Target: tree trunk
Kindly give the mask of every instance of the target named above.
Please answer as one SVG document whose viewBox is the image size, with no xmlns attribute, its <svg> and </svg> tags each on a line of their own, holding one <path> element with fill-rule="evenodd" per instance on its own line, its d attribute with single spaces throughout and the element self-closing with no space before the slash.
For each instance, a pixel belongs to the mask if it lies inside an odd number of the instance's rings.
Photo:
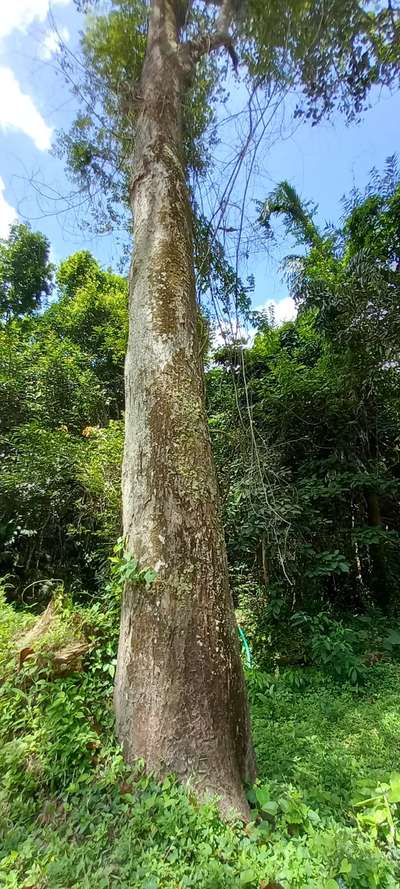
<svg viewBox="0 0 400 889">
<path fill-rule="evenodd" d="M 252 780 L 254 771 L 247 702 L 234 613 L 228 582 L 226 557 L 215 474 L 204 404 L 203 370 L 197 331 L 190 204 L 183 166 L 181 111 L 186 73 L 179 60 L 177 16 L 183 0 L 154 0 L 141 85 L 142 108 L 137 123 L 132 189 L 135 247 L 130 280 L 130 330 L 126 366 L 126 425 L 123 473 L 123 518 L 126 550 L 143 566 L 155 569 L 157 578 L 147 589 L 143 584 L 127 584 L 123 599 L 115 694 L 117 732 L 128 761 L 141 757 L 149 770 L 160 774 L 171 771 L 184 780 L 194 780 L 199 793 L 218 793 L 222 808 L 247 814 L 242 782 Z"/>
<path fill-rule="evenodd" d="M 385 550 L 382 543 L 370 544 L 369 548 L 371 567 L 371 585 L 376 603 L 384 612 L 388 612 L 390 605 L 390 588 Z M 380 498 L 376 492 L 371 490 L 366 490 L 366 496 L 368 519 L 368 526 L 376 528 L 382 528 Z"/>
</svg>

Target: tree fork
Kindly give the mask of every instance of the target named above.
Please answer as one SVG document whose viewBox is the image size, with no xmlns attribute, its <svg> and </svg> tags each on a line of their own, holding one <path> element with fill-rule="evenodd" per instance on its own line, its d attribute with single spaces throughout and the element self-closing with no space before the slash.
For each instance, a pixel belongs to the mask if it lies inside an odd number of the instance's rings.
<svg viewBox="0 0 400 889">
<path fill-rule="evenodd" d="M 231 595 L 217 487 L 204 404 L 203 370 L 198 339 L 190 204 L 183 166 L 181 108 L 188 72 L 188 56 L 179 43 L 179 22 L 182 18 L 182 0 L 153 0 L 141 84 L 143 101 L 137 124 L 131 195 L 135 247 L 130 276 L 130 329 L 126 365 L 126 424 L 123 475 L 123 525 L 127 552 L 158 573 L 150 588 L 128 583 L 124 592 L 115 691 L 116 727 L 127 761 L 143 758 L 149 771 L 161 774 L 172 771 L 183 780 L 193 781 L 200 796 L 207 792 L 219 795 L 222 810 L 248 815 L 243 783 L 254 779 L 254 763 L 245 685 Z"/>
</svg>

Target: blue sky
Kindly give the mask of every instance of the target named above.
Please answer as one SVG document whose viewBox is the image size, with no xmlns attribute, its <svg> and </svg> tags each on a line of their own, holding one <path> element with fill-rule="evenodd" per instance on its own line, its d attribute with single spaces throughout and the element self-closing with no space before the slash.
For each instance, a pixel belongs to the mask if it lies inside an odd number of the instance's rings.
<svg viewBox="0 0 400 889">
<path fill-rule="evenodd" d="M 288 179 L 296 188 L 303 198 L 318 204 L 317 220 L 322 227 L 327 223 L 338 223 L 343 213 L 342 199 L 355 186 L 362 189 L 368 184 L 371 168 L 383 169 L 387 156 L 400 153 L 400 95 L 377 90 L 371 97 L 371 106 L 360 123 L 349 125 L 338 114 L 332 121 L 320 123 L 317 127 L 303 126 L 289 139 L 275 146 L 265 163 L 273 184 L 283 178 Z M 287 289 L 279 271 L 280 260 L 290 251 L 291 244 L 283 243 L 280 250 L 274 250 L 271 256 L 258 257 L 256 268 L 257 287 L 255 297 L 257 302 L 264 302 L 263 288 L 268 289 L 268 299 L 279 302 L 286 294 Z"/>
<path fill-rule="evenodd" d="M 46 194 L 68 194 L 69 186 L 61 163 L 49 153 L 55 133 L 59 128 L 67 128 L 73 117 L 75 106 L 56 64 L 57 39 L 50 20 L 48 0 L 9 0 L 2 10 L 0 24 L 0 237 L 6 236 L 10 222 L 18 216 L 30 220 L 33 227 L 41 230 L 50 238 L 54 259 L 58 261 L 78 249 L 87 247 L 106 265 L 117 266 L 119 249 L 112 237 L 91 237 L 85 240 L 72 213 L 60 214 L 56 211 L 64 202 L 47 201 Z M 349 126 L 338 116 L 313 128 L 308 125 L 299 126 L 293 133 L 289 124 L 284 140 L 278 139 L 260 151 L 257 171 L 249 198 L 250 215 L 257 199 L 262 199 L 280 178 L 288 179 L 304 197 L 319 204 L 318 219 L 321 223 L 338 220 L 342 213 L 341 198 L 355 185 L 361 188 L 366 185 L 371 167 L 382 168 L 388 155 L 400 152 L 400 95 L 377 90 L 371 97 L 371 107 L 364 115 L 361 123 Z M 288 316 L 292 309 L 279 269 L 279 262 L 292 245 L 283 243 L 279 249 L 260 251 L 241 268 L 242 273 L 253 272 L 256 280 L 254 305 L 276 304 L 278 317 Z M 52 0 L 51 14 L 63 38 L 73 47 L 82 22 L 71 0 Z M 224 135 L 228 142 L 232 134 Z"/>
</svg>

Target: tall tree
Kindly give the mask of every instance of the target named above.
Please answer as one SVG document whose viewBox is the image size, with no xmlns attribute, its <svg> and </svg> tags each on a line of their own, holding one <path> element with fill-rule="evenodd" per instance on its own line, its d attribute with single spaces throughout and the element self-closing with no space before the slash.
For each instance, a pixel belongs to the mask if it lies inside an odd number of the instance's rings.
<svg viewBox="0 0 400 889">
<path fill-rule="evenodd" d="M 16 223 L 10 227 L 9 239 L 0 242 L 0 316 L 6 320 L 27 314 L 32 314 L 40 305 L 42 299 L 50 293 L 51 286 L 52 266 L 49 260 L 50 245 L 44 235 L 39 232 L 32 232 L 28 225 Z"/>
<path fill-rule="evenodd" d="M 198 788 L 217 792 L 224 807 L 246 812 L 242 783 L 253 778 L 254 770 L 247 705 L 228 576 L 217 489 L 204 407 L 202 361 L 197 329 L 191 210 L 187 174 L 194 157 L 188 149 L 207 124 L 206 101 L 227 70 L 206 60 L 218 49 L 227 50 L 235 68 L 242 62 L 255 86 L 301 86 L 304 100 L 298 112 L 317 118 L 338 104 L 351 114 L 361 108 L 372 82 L 392 82 L 398 74 L 396 47 L 397 11 L 368 12 L 369 3 L 334 1 L 327 10 L 324 3 L 287 3 L 282 14 L 281 4 L 252 0 L 114 0 L 109 15 L 90 24 L 83 45 L 88 70 L 88 106 L 63 144 L 72 172 L 93 186 L 110 187 L 115 202 L 128 187 L 133 219 L 134 254 L 130 277 L 130 331 L 126 363 L 126 425 L 123 476 L 123 514 L 126 551 L 142 566 L 150 566 L 157 577 L 147 589 L 140 583 L 127 583 L 123 600 L 115 696 L 117 730 L 128 760 L 142 756 L 151 770 L 175 770 L 183 779 L 194 775 Z"/>
<path fill-rule="evenodd" d="M 245 691 L 228 576 L 217 489 L 204 404 L 202 360 L 197 334 L 191 212 L 183 162 L 182 100 L 196 59 L 204 49 L 179 41 L 184 3 L 158 0 L 152 4 L 146 53 L 141 80 L 141 106 L 136 125 L 136 139 L 131 190 L 135 249 L 131 274 L 130 315 L 132 321 L 126 363 L 126 430 L 123 475 L 123 525 L 127 550 L 141 563 L 155 569 L 158 577 L 149 590 L 128 584 L 124 595 L 115 694 L 117 729 L 128 759 L 142 755 L 150 769 L 164 767 L 188 778 L 193 775 L 207 789 L 221 794 L 227 807 L 243 810 L 243 781 L 253 778 L 253 759 Z M 227 38 L 225 32 L 214 39 L 220 43 Z"/>
</svg>

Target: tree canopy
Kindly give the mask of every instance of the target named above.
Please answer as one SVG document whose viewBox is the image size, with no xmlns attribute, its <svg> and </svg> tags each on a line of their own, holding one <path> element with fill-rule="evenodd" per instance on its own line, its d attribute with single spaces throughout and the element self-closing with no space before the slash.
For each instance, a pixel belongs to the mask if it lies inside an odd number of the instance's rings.
<svg viewBox="0 0 400 889">
<path fill-rule="evenodd" d="M 227 512 L 228 547 L 234 558 L 237 587 L 250 571 L 266 588 L 266 615 L 271 611 L 271 591 L 283 608 L 321 608 L 358 609 L 373 601 L 385 608 L 397 598 L 398 548 L 399 335 L 398 223 L 399 175 L 392 158 L 383 177 L 374 174 L 365 193 L 354 193 L 347 203 L 347 214 L 340 228 L 319 230 L 313 220 L 313 212 L 285 182 L 279 185 L 263 204 L 260 219 L 270 239 L 274 214 L 285 214 L 288 230 L 306 252 L 285 261 L 292 294 L 298 305 L 298 319 L 277 329 L 267 317 L 259 316 L 254 345 L 238 354 L 227 347 L 216 356 L 221 368 L 209 372 L 211 423 Z"/>
<path fill-rule="evenodd" d="M 49 260 L 50 245 L 47 239 L 39 232 L 33 233 L 28 225 L 16 223 L 11 226 L 8 240 L 0 243 L 0 316 L 7 319 L 32 313 L 41 306 L 41 301 L 50 294 L 51 288 L 53 267 Z"/>
<path fill-rule="evenodd" d="M 182 61 L 187 57 L 196 64 L 196 74 L 190 78 L 183 100 L 185 167 L 194 192 L 195 186 L 210 169 L 212 144 L 218 139 L 218 103 L 226 97 L 231 85 L 229 71 L 231 63 L 249 89 L 260 96 L 259 112 L 279 97 L 294 96 L 294 114 L 316 123 L 337 108 L 350 119 L 359 115 L 366 106 L 373 85 L 395 87 L 399 76 L 399 10 L 395 4 L 336 0 L 332 3 L 295 1 L 285 5 L 284 15 L 279 4 L 256 0 L 190 1 L 182 0 L 179 27 L 179 42 Z M 140 79 L 145 54 L 150 6 L 143 0 L 110 0 L 100 14 L 95 3 L 81 4 L 82 8 L 89 11 L 82 40 L 79 69 L 66 48 L 62 66 L 82 107 L 71 129 L 59 135 L 58 153 L 64 158 L 71 177 L 89 196 L 96 227 L 111 230 L 124 219 L 128 204 L 130 165 L 135 143 L 135 122 L 142 106 Z"/>
</svg>

